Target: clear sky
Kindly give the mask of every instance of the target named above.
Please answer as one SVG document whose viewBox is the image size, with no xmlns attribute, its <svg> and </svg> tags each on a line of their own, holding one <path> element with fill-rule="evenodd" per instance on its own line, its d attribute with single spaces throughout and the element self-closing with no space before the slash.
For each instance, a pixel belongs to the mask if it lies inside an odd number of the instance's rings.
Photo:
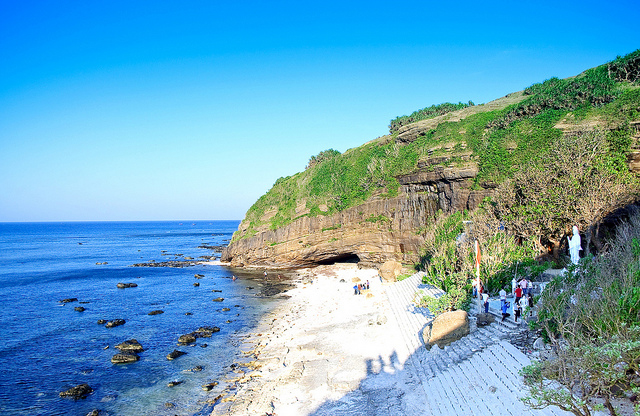
<svg viewBox="0 0 640 416">
<path fill-rule="evenodd" d="M 0 0 L 0 221 L 153 220 L 242 219 L 248 207 L 280 177 L 302 171 L 311 156 L 331 147 L 341 152 L 387 133 L 389 120 L 424 107 L 448 101 L 484 103 L 549 78 L 571 76 L 640 48 L 640 1 L 582 1 L 435 2 L 423 1 L 180 1 L 56 1 Z"/>
</svg>

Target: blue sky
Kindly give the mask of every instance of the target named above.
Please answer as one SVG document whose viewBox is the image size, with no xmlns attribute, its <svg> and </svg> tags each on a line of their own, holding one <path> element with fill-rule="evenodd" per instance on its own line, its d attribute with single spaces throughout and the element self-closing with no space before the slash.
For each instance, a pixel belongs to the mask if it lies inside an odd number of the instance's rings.
<svg viewBox="0 0 640 416">
<path fill-rule="evenodd" d="M 185 1 L 0 1 L 0 221 L 33 221 L 241 219 L 249 206 L 279 178 L 303 170 L 310 156 L 329 148 L 344 151 L 387 133 L 388 120 L 426 106 L 448 101 L 484 103 L 549 78 L 571 76 L 640 48 L 640 1 L 588 2 L 417 2 Z"/>
</svg>

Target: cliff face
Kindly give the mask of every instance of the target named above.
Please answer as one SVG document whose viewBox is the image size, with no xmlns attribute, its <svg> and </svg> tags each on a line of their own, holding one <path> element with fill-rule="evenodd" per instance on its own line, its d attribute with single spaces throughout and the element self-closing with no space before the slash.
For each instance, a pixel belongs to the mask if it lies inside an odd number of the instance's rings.
<svg viewBox="0 0 640 416">
<path fill-rule="evenodd" d="M 442 159 L 420 162 L 417 172 L 398 178 L 401 185 L 399 195 L 394 198 L 375 197 L 358 206 L 350 208 L 332 216 L 303 217 L 280 229 L 264 231 L 252 237 L 233 242 L 223 251 L 221 260 L 234 266 L 253 265 L 288 267 L 303 267 L 343 260 L 353 260 L 361 262 L 379 264 L 391 259 L 407 263 L 415 263 L 419 261 L 420 250 L 424 242 L 420 230 L 431 221 L 438 210 L 451 211 L 476 208 L 483 198 L 491 194 L 491 189 L 470 190 L 471 182 L 479 170 L 473 161 L 467 161 L 459 166 L 441 167 Z M 437 161 L 438 167 L 432 167 Z"/>
</svg>

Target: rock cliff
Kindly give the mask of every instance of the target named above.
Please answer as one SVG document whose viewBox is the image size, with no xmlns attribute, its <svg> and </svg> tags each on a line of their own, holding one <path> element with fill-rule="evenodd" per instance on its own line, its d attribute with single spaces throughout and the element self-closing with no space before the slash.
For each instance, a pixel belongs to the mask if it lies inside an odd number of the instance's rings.
<svg viewBox="0 0 640 416">
<path fill-rule="evenodd" d="M 347 209 L 332 216 L 302 217 L 287 226 L 274 230 L 263 231 L 252 237 L 235 241 L 223 251 L 221 260 L 235 266 L 247 265 L 281 267 L 302 267 L 347 260 L 376 264 L 380 264 L 388 260 L 395 260 L 405 263 L 415 263 L 419 261 L 420 250 L 424 242 L 421 231 L 426 224 L 431 221 L 438 210 L 451 211 L 476 208 L 483 198 L 491 194 L 491 187 L 471 191 L 472 180 L 478 172 L 476 164 L 467 156 L 465 162 L 457 166 L 442 167 L 447 160 L 440 157 L 418 163 L 418 171 L 398 178 L 401 185 L 399 195 L 393 198 L 373 197 L 361 205 Z"/>
</svg>

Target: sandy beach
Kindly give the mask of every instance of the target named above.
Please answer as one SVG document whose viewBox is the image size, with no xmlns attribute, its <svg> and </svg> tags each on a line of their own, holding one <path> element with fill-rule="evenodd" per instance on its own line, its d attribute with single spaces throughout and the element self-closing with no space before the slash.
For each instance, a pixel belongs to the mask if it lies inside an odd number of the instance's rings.
<svg viewBox="0 0 640 416">
<path fill-rule="evenodd" d="M 369 391 L 385 388 L 392 389 L 402 385 L 402 364 L 406 359 L 406 352 L 398 351 L 398 340 L 402 338 L 399 328 L 394 322 L 376 270 L 358 270 L 355 264 L 322 266 L 300 272 L 302 283 L 286 293 L 291 297 L 278 309 L 264 318 L 260 332 L 247 340 L 247 345 L 255 345 L 254 349 L 247 352 L 249 367 L 239 367 L 235 387 L 227 390 L 212 415 L 260 415 L 264 414 L 293 415 L 324 414 L 337 406 L 343 408 L 342 414 L 362 414 L 362 409 L 348 397 L 356 392 L 365 397 Z M 354 294 L 354 279 L 370 282 L 370 289 L 359 295 Z M 375 381 L 375 386 L 362 386 L 368 381 Z"/>
</svg>

